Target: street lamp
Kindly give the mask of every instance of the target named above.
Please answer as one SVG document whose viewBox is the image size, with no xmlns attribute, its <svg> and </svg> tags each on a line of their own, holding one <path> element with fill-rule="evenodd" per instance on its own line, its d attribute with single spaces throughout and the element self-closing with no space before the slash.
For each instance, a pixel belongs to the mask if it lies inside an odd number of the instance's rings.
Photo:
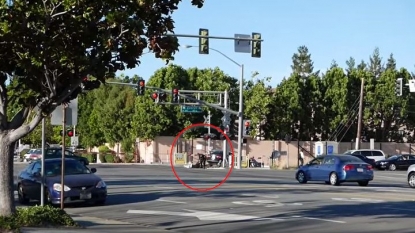
<svg viewBox="0 0 415 233">
<path fill-rule="evenodd" d="M 210 48 L 208 49 L 216 52 L 229 60 L 240 68 L 240 79 L 239 81 L 240 85 L 239 94 L 239 98 L 238 125 L 238 154 L 236 159 L 237 161 L 237 169 L 241 169 L 242 148 L 243 127 L 243 90 L 244 70 L 244 65 L 239 63 L 232 59 L 228 56 L 220 51 L 216 49 L 208 47 Z M 198 48 L 198 46 L 186 45 L 182 46 L 185 48 Z"/>
</svg>

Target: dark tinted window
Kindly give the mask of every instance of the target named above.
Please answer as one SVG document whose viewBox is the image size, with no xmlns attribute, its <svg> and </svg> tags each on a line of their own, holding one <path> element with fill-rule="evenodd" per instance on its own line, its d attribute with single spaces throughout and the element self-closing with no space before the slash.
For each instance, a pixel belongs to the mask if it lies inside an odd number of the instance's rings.
<svg viewBox="0 0 415 233">
<path fill-rule="evenodd" d="M 360 151 L 360 154 L 367 157 L 370 156 L 372 156 L 372 152 L 370 151 Z"/>
<path fill-rule="evenodd" d="M 378 151 L 372 151 L 372 156 L 384 156 L 382 152 Z"/>
<path fill-rule="evenodd" d="M 352 155 L 357 158 L 362 159 L 362 160 L 366 158 L 365 157 L 361 155 L 356 155 L 358 154 L 354 155 L 356 154 Z"/>
<path fill-rule="evenodd" d="M 360 151 L 356 151 L 352 153 L 355 155 L 360 155 L 362 153 Z"/>
<path fill-rule="evenodd" d="M 325 157 L 323 161 L 323 164 L 335 164 L 335 157 Z"/>
<path fill-rule="evenodd" d="M 346 163 L 352 163 L 356 162 L 357 163 L 361 163 L 362 161 L 362 160 L 354 156 L 343 155 L 345 156 L 340 156 L 338 157 L 341 162 Z"/>
<path fill-rule="evenodd" d="M 91 173 L 89 169 L 85 166 L 79 162 L 75 160 L 67 160 L 69 161 L 65 161 L 65 175 L 89 174 Z M 52 162 L 48 161 L 45 165 L 45 172 L 46 176 L 57 176 L 61 174 L 61 160 L 57 160 Z"/>
</svg>

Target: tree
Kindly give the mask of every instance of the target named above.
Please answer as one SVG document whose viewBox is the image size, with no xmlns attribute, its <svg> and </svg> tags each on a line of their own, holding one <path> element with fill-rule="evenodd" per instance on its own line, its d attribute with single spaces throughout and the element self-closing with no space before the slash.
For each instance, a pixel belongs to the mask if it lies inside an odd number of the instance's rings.
<svg viewBox="0 0 415 233">
<path fill-rule="evenodd" d="M 247 85 L 248 87 L 246 91 L 245 100 L 245 112 L 246 118 L 250 119 L 253 127 L 252 134 L 260 138 L 264 137 L 265 138 L 270 137 L 264 129 L 264 127 L 267 123 L 266 118 L 269 114 L 271 109 L 270 107 L 272 103 L 272 89 L 269 85 L 265 85 L 270 81 L 270 78 L 259 79 L 259 78 L 254 77 L 258 74 L 255 74 L 253 78 L 255 80 L 249 80 Z"/>
<path fill-rule="evenodd" d="M 18 0 L 12 2 L 4 0 L 0 3 L 0 72 L 0 176 L 0 216 L 10 216 L 15 210 L 13 194 L 13 149 L 16 141 L 34 130 L 42 118 L 50 114 L 57 106 L 74 98 L 79 91 L 79 85 L 87 74 L 103 82 L 108 77 L 113 77 L 117 71 L 136 67 L 145 47 L 154 53 L 157 58 L 171 59 L 178 47 L 177 37 L 163 36 L 168 32 L 173 32 L 174 23 L 170 16 L 178 7 L 180 0 L 164 1 L 82 1 L 35 0 L 30 2 Z M 9 103 L 17 103 L 21 109 L 13 118 L 7 117 Z M 202 8 L 203 0 L 192 0 L 192 4 Z M 26 121 L 32 110 L 33 119 Z M 6 80 L 11 84 L 6 88 Z"/>
</svg>

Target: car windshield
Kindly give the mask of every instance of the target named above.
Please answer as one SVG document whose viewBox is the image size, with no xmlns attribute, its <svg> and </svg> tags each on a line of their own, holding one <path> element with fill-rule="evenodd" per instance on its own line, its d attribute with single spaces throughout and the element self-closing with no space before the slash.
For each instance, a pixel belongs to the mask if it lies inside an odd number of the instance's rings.
<svg viewBox="0 0 415 233">
<path fill-rule="evenodd" d="M 394 160 L 399 158 L 401 156 L 399 155 L 394 155 L 390 157 L 389 156 L 388 160 Z"/>
<path fill-rule="evenodd" d="M 75 161 L 65 161 L 65 175 L 72 175 L 87 174 L 91 174 L 91 171 L 85 166 L 79 162 L 74 160 Z M 45 172 L 46 176 L 59 176 L 61 173 L 61 161 L 57 160 L 52 162 L 48 161 L 45 165 Z"/>
<path fill-rule="evenodd" d="M 342 154 L 352 154 L 353 152 L 353 150 L 347 150 L 347 151 Z"/>
<path fill-rule="evenodd" d="M 358 157 L 351 156 L 345 155 L 347 156 L 340 156 L 338 157 L 340 161 L 344 162 L 345 163 L 360 163 L 362 162 L 361 159 L 357 158 Z"/>
</svg>

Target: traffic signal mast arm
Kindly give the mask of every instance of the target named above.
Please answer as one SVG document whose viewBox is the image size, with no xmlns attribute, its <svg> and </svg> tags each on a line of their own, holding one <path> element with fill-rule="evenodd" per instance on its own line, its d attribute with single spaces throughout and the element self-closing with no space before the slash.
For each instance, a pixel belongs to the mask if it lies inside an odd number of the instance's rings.
<svg viewBox="0 0 415 233">
<path fill-rule="evenodd" d="M 216 109 L 230 113 L 235 115 L 239 115 L 239 112 L 224 108 L 214 104 L 207 103 L 203 101 L 191 97 L 180 93 L 186 93 L 190 92 L 197 93 L 221 94 L 224 92 L 222 91 L 197 91 L 179 90 L 178 96 L 182 97 L 181 98 L 196 102 L 197 103 L 201 105 L 203 105 Z M 172 94 L 172 91 L 170 90 L 159 88 L 158 87 L 146 86 L 146 89 L 149 89 L 159 91 L 160 93 L 171 94 Z M 124 85 L 133 87 L 137 87 L 137 84 L 126 83 L 116 82 L 106 82 L 107 84 Z M 172 104 L 176 104 L 174 103 L 169 103 Z M 179 104 L 181 103 L 176 103 Z"/>
</svg>

